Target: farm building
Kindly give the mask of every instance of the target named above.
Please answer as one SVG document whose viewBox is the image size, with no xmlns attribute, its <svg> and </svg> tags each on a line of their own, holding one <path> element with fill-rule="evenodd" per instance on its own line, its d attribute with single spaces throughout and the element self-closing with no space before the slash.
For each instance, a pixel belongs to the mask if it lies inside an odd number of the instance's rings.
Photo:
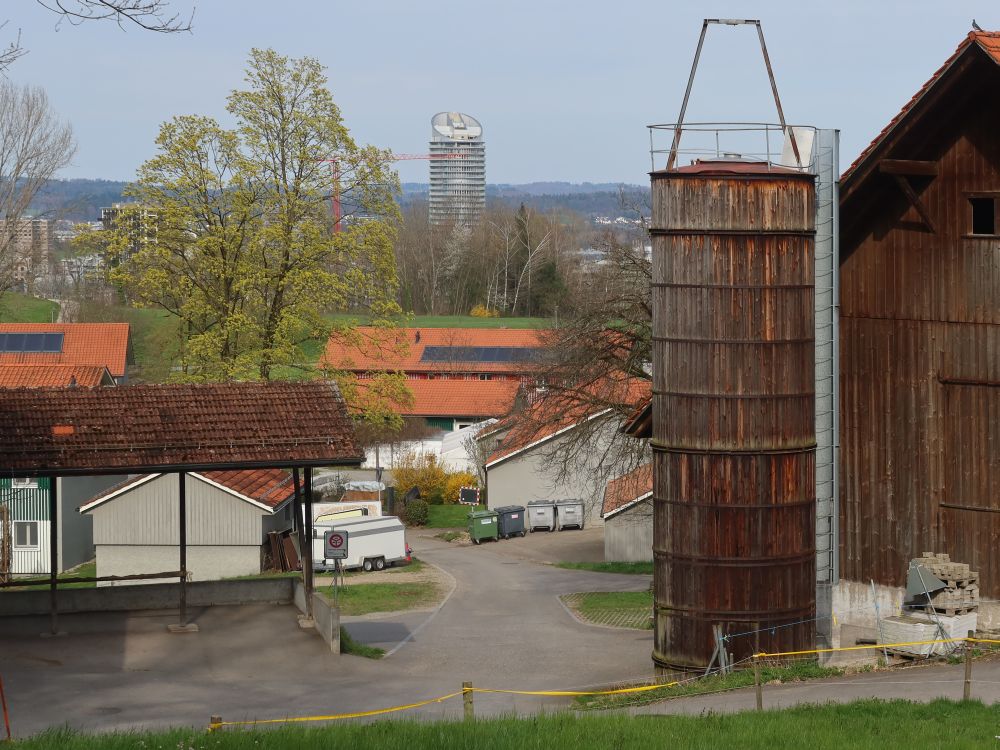
<svg viewBox="0 0 1000 750">
<path fill-rule="evenodd" d="M 211 580 L 260 573 L 263 547 L 268 532 L 288 530 L 293 524 L 292 502 L 294 491 L 291 473 L 281 469 L 191 472 L 187 476 L 188 569 L 192 580 Z M 80 513 L 93 519 L 98 576 L 125 575 L 164 571 L 176 567 L 179 512 L 178 482 L 173 474 L 150 474 L 134 478 L 93 498 L 79 509 Z"/>
<path fill-rule="evenodd" d="M 473 380 L 407 379 L 406 386 L 412 397 L 412 403 L 400 404 L 396 410 L 407 420 L 418 422 L 417 427 L 424 427 L 429 432 L 454 432 L 491 418 L 506 416 L 513 408 L 521 386 L 518 380 L 495 380 L 485 381 Z M 367 380 L 358 380 L 359 390 L 363 397 Z"/>
<path fill-rule="evenodd" d="M 410 380 L 483 381 L 502 380 L 533 382 L 538 371 L 546 347 L 544 331 L 535 329 L 408 328 L 386 329 L 368 326 L 359 326 L 355 337 L 347 342 L 335 334 L 328 342 L 320 365 L 329 369 L 354 373 L 361 379 L 380 372 L 402 372 Z"/>
<path fill-rule="evenodd" d="M 491 508 L 514 504 L 522 505 L 534 499 L 578 499 L 584 501 L 591 521 L 600 521 L 605 486 L 608 478 L 617 476 L 631 468 L 636 459 L 637 442 L 619 433 L 623 413 L 631 411 L 634 404 L 649 394 L 649 382 L 633 380 L 615 387 L 602 398 L 578 401 L 572 396 L 554 393 L 537 399 L 533 404 L 480 432 L 477 439 L 486 458 L 484 462 L 488 503 Z"/>
<path fill-rule="evenodd" d="M 129 323 L 1 323 L 0 328 L 0 366 L 45 366 L 106 368 L 116 384 L 127 383 L 130 368 L 134 363 Z M 99 385 L 104 383 L 92 382 L 94 373 L 83 375 L 89 382 L 81 383 L 79 373 L 76 381 L 81 385 Z M 25 382 L 25 386 L 62 385 L 54 382 Z M 18 387 L 14 384 L 4 387 Z"/>
<path fill-rule="evenodd" d="M 844 173 L 841 183 L 840 334 L 840 577 L 835 608 L 846 612 L 866 600 L 873 579 L 886 601 L 897 599 L 906 580 L 908 562 L 928 550 L 943 552 L 979 571 L 983 598 L 1000 599 L 1000 449 L 1000 141 L 997 137 L 1000 103 L 1000 33 L 973 32 Z"/>
<path fill-rule="evenodd" d="M 601 516 L 604 521 L 604 560 L 609 561 L 639 562 L 653 560 L 652 544 L 653 540 L 652 499 L 653 484 L 652 464 L 645 464 L 630 472 L 608 482 L 605 490 Z"/>
</svg>

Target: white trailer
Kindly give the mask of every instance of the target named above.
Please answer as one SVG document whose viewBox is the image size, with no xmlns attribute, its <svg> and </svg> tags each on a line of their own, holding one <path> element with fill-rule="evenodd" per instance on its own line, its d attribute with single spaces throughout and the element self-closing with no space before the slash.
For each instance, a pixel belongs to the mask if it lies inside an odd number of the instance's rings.
<svg viewBox="0 0 1000 750">
<path fill-rule="evenodd" d="M 315 570 L 335 570 L 335 561 L 324 557 L 324 533 L 330 530 L 346 531 L 348 535 L 348 548 L 347 557 L 341 561 L 341 568 L 348 569 L 380 570 L 409 558 L 408 548 L 405 538 L 405 527 L 396 516 L 346 518 L 329 523 L 319 523 L 314 526 L 313 539 L 313 566 Z"/>
</svg>

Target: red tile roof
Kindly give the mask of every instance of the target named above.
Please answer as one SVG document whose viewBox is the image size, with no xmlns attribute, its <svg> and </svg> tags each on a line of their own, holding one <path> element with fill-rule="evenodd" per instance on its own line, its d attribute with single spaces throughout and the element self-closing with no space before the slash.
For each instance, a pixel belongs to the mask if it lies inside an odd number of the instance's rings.
<svg viewBox="0 0 1000 750">
<path fill-rule="evenodd" d="M 107 368 L 103 366 L 71 365 L 46 365 L 0 364 L 0 388 L 10 388 L 67 387 L 73 382 L 80 387 L 95 387 L 114 384 L 114 380 Z"/>
<path fill-rule="evenodd" d="M 605 519 L 612 515 L 625 509 L 638 501 L 651 495 L 653 488 L 653 475 L 652 464 L 645 464 L 622 476 L 608 482 L 606 486 L 601 515 Z"/>
<path fill-rule="evenodd" d="M 203 478 L 274 510 L 294 496 L 294 487 L 291 474 L 283 469 L 266 468 L 253 470 L 209 471 L 198 473 L 189 473 L 187 477 Z M 156 474 L 147 474 L 125 480 L 90 498 L 79 510 L 86 512 L 128 489 L 151 480 L 160 475 Z"/>
<path fill-rule="evenodd" d="M 254 470 L 209 471 L 200 473 L 203 477 L 228 488 L 237 493 L 261 503 L 273 509 L 281 505 L 295 494 L 291 473 L 283 469 L 267 468 Z"/>
<path fill-rule="evenodd" d="M 848 183 L 855 176 L 862 164 L 866 162 L 902 121 L 931 90 L 965 52 L 971 48 L 974 44 L 996 63 L 1000 65 L 1000 32 L 972 31 L 959 45 L 955 52 L 907 102 L 900 111 L 859 155 L 843 174 L 841 178 L 842 183 Z"/>
<path fill-rule="evenodd" d="M 355 438 L 353 425 L 336 385 L 322 381 L 183 385 L 141 385 L 92 389 L 16 389 L 0 391 L 0 473 L 10 475 L 152 473 L 167 470 L 215 470 L 361 463 L 364 455 Z"/>
<path fill-rule="evenodd" d="M 0 333 L 60 333 L 64 334 L 63 349 L 61 353 L 20 353 L 0 352 L 0 364 L 71 365 L 105 366 L 115 378 L 125 377 L 130 356 L 129 337 L 129 323 L 51 323 L 0 323 Z"/>
<path fill-rule="evenodd" d="M 497 425 L 493 425 L 482 436 L 508 429 L 507 433 L 486 460 L 487 467 L 512 457 L 534 446 L 547 441 L 568 430 L 588 420 L 616 410 L 628 412 L 632 411 L 637 403 L 649 397 L 651 385 L 648 380 L 633 378 L 609 380 L 586 387 L 583 397 L 572 391 L 554 392 L 536 401 L 523 411 L 511 415 Z"/>
<path fill-rule="evenodd" d="M 427 372 L 497 372 L 526 373 L 535 369 L 532 365 L 521 362 L 509 362 L 421 361 L 426 347 L 502 347 L 541 348 L 545 346 L 546 331 L 538 329 L 409 328 L 388 329 L 369 326 L 359 326 L 354 340 L 346 341 L 337 335 L 331 336 L 320 364 L 331 369 L 358 372 L 380 371 Z"/>
<path fill-rule="evenodd" d="M 413 396 L 412 404 L 398 407 L 399 413 L 405 416 L 436 417 L 499 417 L 507 415 L 513 407 L 520 385 L 516 380 L 491 380 L 487 381 L 442 379 L 426 380 L 408 379 L 405 384 Z M 364 390 L 366 381 L 360 380 L 356 382 L 360 390 Z"/>
</svg>

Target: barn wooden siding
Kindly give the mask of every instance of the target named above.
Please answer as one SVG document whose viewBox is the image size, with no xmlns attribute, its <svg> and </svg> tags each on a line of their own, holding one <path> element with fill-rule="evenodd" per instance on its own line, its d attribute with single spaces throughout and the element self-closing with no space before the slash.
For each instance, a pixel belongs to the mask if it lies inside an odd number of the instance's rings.
<svg viewBox="0 0 1000 750">
<path fill-rule="evenodd" d="M 938 174 L 908 177 L 934 226 L 928 226 L 889 174 L 876 174 L 857 187 L 846 181 L 842 210 L 841 313 L 841 448 L 840 549 L 842 578 L 904 586 L 908 561 L 926 550 L 945 552 L 980 571 L 983 596 L 1000 598 L 1000 241 L 1000 237 L 971 237 L 970 193 L 1000 193 L 999 74 L 996 64 L 983 61 L 967 65 L 962 78 L 939 97 L 940 116 L 925 115 L 918 126 L 902 127 L 903 135 L 883 156 L 934 163 Z"/>
</svg>

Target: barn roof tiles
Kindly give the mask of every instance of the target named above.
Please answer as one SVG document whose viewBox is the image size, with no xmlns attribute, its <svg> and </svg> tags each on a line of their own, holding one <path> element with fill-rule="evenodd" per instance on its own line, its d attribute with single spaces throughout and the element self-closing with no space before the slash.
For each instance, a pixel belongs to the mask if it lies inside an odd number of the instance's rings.
<svg viewBox="0 0 1000 750">
<path fill-rule="evenodd" d="M 652 464 L 645 464 L 622 476 L 612 480 L 607 483 L 604 496 L 601 517 L 606 519 L 622 511 L 651 496 L 653 488 L 653 477 Z"/>
<path fill-rule="evenodd" d="M 81 387 L 95 387 L 114 384 L 113 378 L 105 366 L 93 365 L 46 365 L 0 364 L 0 389 L 25 387 L 29 388 L 50 387 L 66 387 L 74 384 Z"/>
<path fill-rule="evenodd" d="M 358 464 L 364 457 L 355 437 L 353 425 L 337 387 L 327 381 L 159 385 L 139 385 L 98 389 L 12 389 L 0 393 L 0 472 L 27 476 L 207 470 Z"/>
</svg>

